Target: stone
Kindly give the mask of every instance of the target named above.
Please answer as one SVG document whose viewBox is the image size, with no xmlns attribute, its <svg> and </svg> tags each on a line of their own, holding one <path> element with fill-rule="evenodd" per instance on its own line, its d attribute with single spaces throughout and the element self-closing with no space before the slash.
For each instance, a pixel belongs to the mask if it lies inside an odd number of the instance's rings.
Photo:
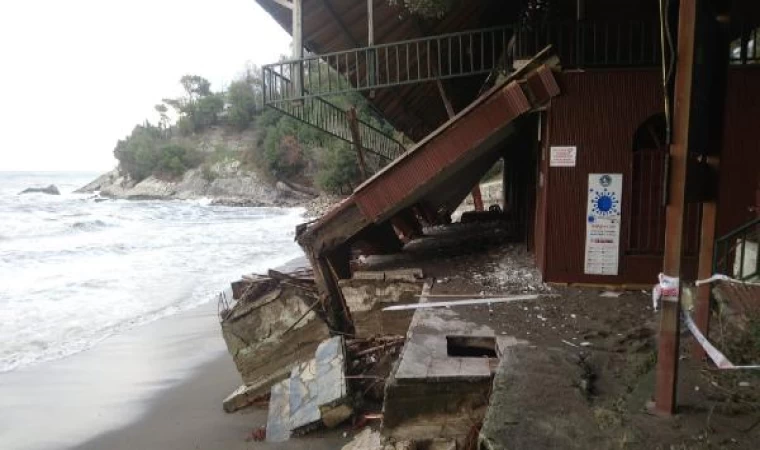
<svg viewBox="0 0 760 450">
<path fill-rule="evenodd" d="M 40 193 L 51 195 L 60 195 L 60 192 L 56 185 L 51 185 L 44 187 L 32 187 L 25 189 L 18 194 Z"/>
</svg>

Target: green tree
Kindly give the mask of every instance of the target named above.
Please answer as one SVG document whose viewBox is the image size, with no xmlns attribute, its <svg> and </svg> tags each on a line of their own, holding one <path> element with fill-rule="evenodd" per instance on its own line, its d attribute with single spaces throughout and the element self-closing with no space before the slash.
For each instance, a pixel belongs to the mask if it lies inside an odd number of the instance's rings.
<svg viewBox="0 0 760 450">
<path fill-rule="evenodd" d="M 231 83 L 227 91 L 228 117 L 229 123 L 239 130 L 245 129 L 249 126 L 257 112 L 257 101 L 256 94 L 251 84 L 244 80 L 238 80 Z"/>
<path fill-rule="evenodd" d="M 356 155 L 349 145 L 342 142 L 338 144 L 324 149 L 321 160 L 320 169 L 317 176 L 317 182 L 320 187 L 326 191 L 339 192 L 343 193 L 346 189 L 350 191 L 360 180 L 360 175 Z"/>
</svg>

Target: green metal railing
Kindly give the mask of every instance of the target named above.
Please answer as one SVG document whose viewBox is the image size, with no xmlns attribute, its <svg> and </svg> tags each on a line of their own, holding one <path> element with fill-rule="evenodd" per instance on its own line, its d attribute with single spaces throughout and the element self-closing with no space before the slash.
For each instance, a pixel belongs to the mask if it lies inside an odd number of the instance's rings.
<svg viewBox="0 0 760 450">
<path fill-rule="evenodd" d="M 716 240 L 713 262 L 713 272 L 726 275 L 738 280 L 745 281 L 760 277 L 760 217 L 738 228 Z"/>
<path fill-rule="evenodd" d="M 334 137 L 349 143 L 353 143 L 351 129 L 347 111 L 319 97 L 308 96 L 298 101 L 282 101 L 269 103 L 269 106 L 274 108 L 287 115 L 325 132 Z M 358 119 L 357 124 L 362 147 L 368 154 L 368 164 L 372 171 L 376 171 L 381 167 L 397 158 L 406 151 L 404 145 L 393 137 L 365 121 Z M 287 91 L 291 88 L 291 81 L 283 76 L 275 74 L 273 79 L 277 79 L 277 84 Z"/>
<path fill-rule="evenodd" d="M 263 76 L 266 87 L 264 95 L 267 104 L 360 91 L 367 91 L 416 83 L 489 73 L 507 67 L 500 57 L 514 33 L 514 27 L 509 26 L 454 33 L 347 50 L 306 57 L 299 60 L 289 60 L 263 66 Z M 304 80 L 300 85 L 283 83 L 284 79 L 299 79 Z"/>
</svg>

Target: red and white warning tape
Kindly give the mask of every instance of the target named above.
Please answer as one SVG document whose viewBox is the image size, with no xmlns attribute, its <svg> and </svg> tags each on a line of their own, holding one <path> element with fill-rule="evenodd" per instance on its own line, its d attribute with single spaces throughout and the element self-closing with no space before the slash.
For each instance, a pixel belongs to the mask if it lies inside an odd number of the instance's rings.
<svg viewBox="0 0 760 450">
<path fill-rule="evenodd" d="M 721 274 L 715 274 L 709 278 L 701 280 L 698 280 L 694 283 L 698 286 L 706 284 L 710 284 L 718 281 L 722 281 L 739 284 L 747 285 L 760 286 L 760 283 L 745 281 L 737 280 Z"/>
<path fill-rule="evenodd" d="M 760 369 L 760 365 L 742 365 L 738 366 L 733 364 L 728 358 L 713 345 L 708 340 L 701 332 L 692 318 L 688 311 L 684 308 L 682 312 L 687 326 L 692 334 L 713 362 L 719 369 L 740 370 L 755 370 Z"/>
<path fill-rule="evenodd" d="M 707 339 L 699 329 L 686 308 L 682 304 L 682 313 L 685 322 L 688 328 L 697 341 L 716 366 L 717 368 L 727 370 L 755 370 L 760 369 L 760 365 L 735 365 Z M 654 288 L 652 294 L 654 311 L 657 311 L 662 302 L 677 302 L 680 288 L 680 280 L 676 277 L 670 277 L 660 273 L 658 279 L 658 283 Z M 746 285 L 760 285 L 760 283 L 755 283 L 745 282 L 733 279 L 724 275 L 717 274 L 707 279 L 697 281 L 696 285 L 708 284 L 718 281 L 722 281 L 745 284 Z"/>
</svg>

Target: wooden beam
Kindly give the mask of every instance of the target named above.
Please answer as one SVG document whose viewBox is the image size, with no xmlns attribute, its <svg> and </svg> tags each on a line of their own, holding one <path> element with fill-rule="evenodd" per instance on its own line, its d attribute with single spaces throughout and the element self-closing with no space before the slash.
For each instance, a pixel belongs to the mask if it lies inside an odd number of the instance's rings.
<svg viewBox="0 0 760 450">
<path fill-rule="evenodd" d="M 303 40 L 303 27 L 302 0 L 293 0 L 292 17 L 292 59 L 301 61 L 303 58 L 303 51 L 304 47 Z M 293 87 L 295 91 L 295 96 L 302 97 L 303 93 L 302 65 L 298 64 L 291 76 L 293 83 Z"/>
<path fill-rule="evenodd" d="M 449 118 L 450 119 L 456 115 L 452 105 L 446 93 L 441 80 L 436 78 L 436 85 L 439 91 L 442 100 Z"/>
<path fill-rule="evenodd" d="M 322 4 L 334 21 L 337 24 L 350 46 L 354 48 L 361 47 L 361 45 L 353 36 L 345 24 L 341 19 L 334 9 L 329 0 L 322 0 Z"/>
<path fill-rule="evenodd" d="M 436 84 L 448 115 L 449 119 L 454 118 L 456 114 L 450 100 L 447 95 L 444 87 L 440 79 L 436 79 Z M 481 190 L 480 190 L 479 181 L 472 189 L 471 193 L 472 195 L 474 207 L 476 211 L 483 211 L 484 207 Z"/>
<path fill-rule="evenodd" d="M 678 46 L 675 85 L 675 92 L 673 138 L 670 148 L 670 161 L 669 200 L 666 210 L 665 252 L 663 262 L 663 271 L 666 275 L 680 279 L 682 271 L 683 243 L 683 230 L 686 201 L 686 185 L 688 161 L 689 135 L 691 120 L 692 92 L 697 21 L 697 3 L 702 0 L 682 0 L 680 4 L 678 32 Z M 663 300 L 661 308 L 658 354 L 656 372 L 655 411 L 660 414 L 669 415 L 675 413 L 679 354 L 681 288 L 679 287 L 676 298 Z"/>
<path fill-rule="evenodd" d="M 359 130 L 356 110 L 353 106 L 346 111 L 346 113 L 354 148 L 357 154 L 358 165 L 363 180 L 368 179 L 368 173 L 365 161 L 361 137 Z"/>
</svg>

